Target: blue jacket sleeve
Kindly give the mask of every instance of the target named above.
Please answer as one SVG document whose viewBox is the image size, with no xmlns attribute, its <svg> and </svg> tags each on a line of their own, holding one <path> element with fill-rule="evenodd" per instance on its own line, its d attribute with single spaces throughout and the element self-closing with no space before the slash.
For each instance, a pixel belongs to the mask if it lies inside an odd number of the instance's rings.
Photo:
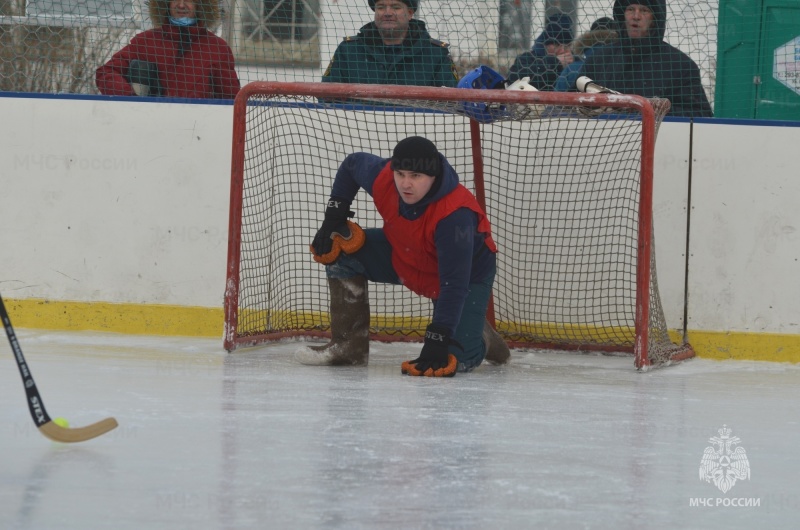
<svg viewBox="0 0 800 530">
<path fill-rule="evenodd" d="M 474 249 L 477 232 L 477 215 L 467 208 L 460 208 L 439 222 L 435 232 L 435 237 L 439 266 L 440 294 L 435 306 L 432 323 L 446 328 L 454 333 L 461 319 L 463 309 L 469 290 L 469 284 L 471 279 Z"/>
<path fill-rule="evenodd" d="M 348 155 L 338 168 L 331 191 L 331 196 L 352 201 L 362 187 L 371 197 L 374 182 L 381 171 L 385 166 L 388 160 L 369 153 L 359 152 Z"/>
</svg>

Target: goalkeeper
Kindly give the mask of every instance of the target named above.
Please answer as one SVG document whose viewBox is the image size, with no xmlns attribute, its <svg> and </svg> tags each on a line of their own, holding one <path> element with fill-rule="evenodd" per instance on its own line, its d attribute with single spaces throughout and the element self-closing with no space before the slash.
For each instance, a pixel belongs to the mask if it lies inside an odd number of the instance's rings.
<svg viewBox="0 0 800 530">
<path fill-rule="evenodd" d="M 402 372 L 410 375 L 451 376 L 457 371 L 468 372 L 480 365 L 484 359 L 495 364 L 508 362 L 509 348 L 485 319 L 496 270 L 496 249 L 487 217 L 470 191 L 459 183 L 457 173 L 429 139 L 413 136 L 397 143 L 390 160 L 367 153 L 355 153 L 347 156 L 337 171 L 322 225 L 313 240 L 311 248 L 316 260 L 325 263 L 330 292 L 331 340 L 327 345 L 299 349 L 295 356 L 300 363 L 314 365 L 362 365 L 367 363 L 369 350 L 369 311 L 367 281 L 404 285 L 419 295 L 432 299 L 434 308 L 432 320 L 427 327 L 423 346 L 418 358 L 402 363 Z M 370 195 L 383 221 L 383 228 L 361 229 L 346 219 L 354 215 L 349 206 L 362 187 Z"/>
</svg>

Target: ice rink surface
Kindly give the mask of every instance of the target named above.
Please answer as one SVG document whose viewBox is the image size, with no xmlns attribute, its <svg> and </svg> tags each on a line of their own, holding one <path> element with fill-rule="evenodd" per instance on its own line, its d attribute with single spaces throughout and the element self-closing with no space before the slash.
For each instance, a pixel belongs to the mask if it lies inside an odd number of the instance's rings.
<svg viewBox="0 0 800 530">
<path fill-rule="evenodd" d="M 63 416 L 77 427 L 114 415 L 121 426 L 100 438 L 72 445 L 53 443 L 38 433 L 29 415 L 19 374 L 5 338 L 0 357 L 0 529 L 260 529 L 264 528 L 669 529 L 800 529 L 800 366 L 760 362 L 695 360 L 642 374 L 634 371 L 632 358 L 545 352 L 512 351 L 512 363 L 442 380 L 401 376 L 400 362 L 417 356 L 419 346 L 374 344 L 368 368 L 307 367 L 293 362 L 294 342 L 224 353 L 219 340 L 17 330 L 20 343 L 51 417 Z M 724 425 L 731 430 L 715 462 L 719 471 L 726 467 L 737 446 L 746 450 L 748 477 L 716 483 L 699 478 L 702 456 Z"/>
</svg>

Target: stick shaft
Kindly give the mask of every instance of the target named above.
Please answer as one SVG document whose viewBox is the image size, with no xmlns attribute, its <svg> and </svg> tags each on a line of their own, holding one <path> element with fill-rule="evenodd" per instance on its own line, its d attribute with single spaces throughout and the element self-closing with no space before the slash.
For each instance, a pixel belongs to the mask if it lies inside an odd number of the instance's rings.
<svg viewBox="0 0 800 530">
<path fill-rule="evenodd" d="M 7 311 L 1 296 L 0 297 L 0 315 L 20 373 L 26 392 L 29 410 L 32 417 L 38 428 L 51 420 L 47 413 L 35 382 L 25 359 L 13 328 Z"/>
</svg>

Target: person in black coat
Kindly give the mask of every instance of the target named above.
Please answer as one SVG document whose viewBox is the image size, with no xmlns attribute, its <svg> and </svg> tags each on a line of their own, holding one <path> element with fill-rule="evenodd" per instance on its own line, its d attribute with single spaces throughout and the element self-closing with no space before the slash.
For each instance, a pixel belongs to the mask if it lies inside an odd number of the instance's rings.
<svg viewBox="0 0 800 530">
<path fill-rule="evenodd" d="M 668 98 L 671 103 L 670 115 L 682 117 L 713 117 L 712 110 L 701 82 L 699 69 L 696 63 L 684 53 L 663 40 L 666 24 L 666 0 L 616 0 L 613 9 L 613 18 L 619 25 L 620 38 L 617 43 L 600 48 L 587 59 L 579 75 L 588 77 L 600 85 L 627 94 L 633 94 L 649 97 Z"/>
</svg>

